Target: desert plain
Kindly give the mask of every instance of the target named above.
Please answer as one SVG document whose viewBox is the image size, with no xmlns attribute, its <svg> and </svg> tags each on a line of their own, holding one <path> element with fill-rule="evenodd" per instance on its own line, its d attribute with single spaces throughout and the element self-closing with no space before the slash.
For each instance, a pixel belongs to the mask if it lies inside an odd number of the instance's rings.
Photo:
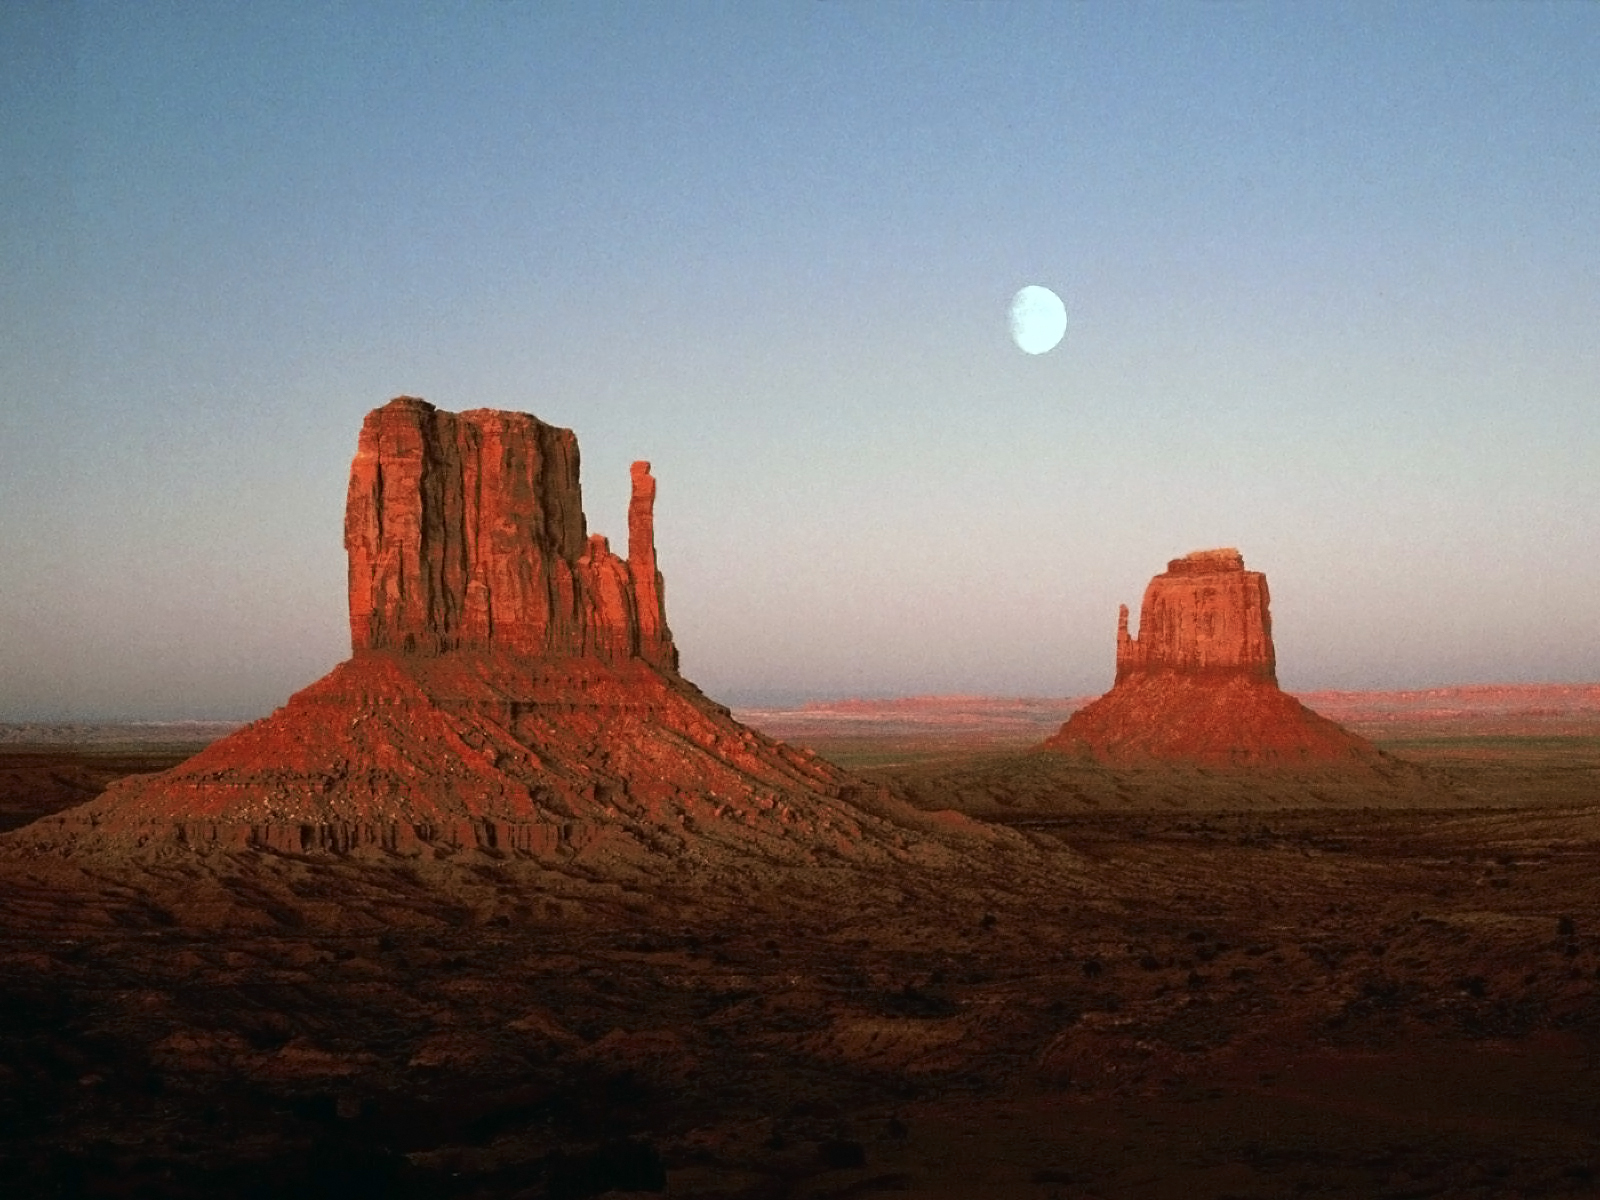
<svg viewBox="0 0 1600 1200">
<path fill-rule="evenodd" d="M 668 860 L 536 862 L 474 847 L 374 860 L 252 850 L 202 856 L 167 846 L 113 871 L 78 858 L 2 860 L 0 1174 L 14 1196 L 579 1196 L 631 1191 L 689 1197 L 1560 1196 L 1592 1194 L 1600 1164 L 1600 689 L 1526 688 L 1324 697 L 1325 711 L 1374 738 L 1395 763 L 1366 790 L 1340 783 L 1060 763 L 1029 750 L 1073 702 L 954 699 L 846 704 L 739 714 L 752 725 L 811 746 L 926 807 L 964 809 L 1006 837 L 973 861 L 877 868 L 834 857 L 807 866 L 749 863 L 740 874 Z M 207 732 L 154 726 L 115 730 L 9 728 L 0 756 L 8 828 L 89 797 L 114 776 L 173 765 Z"/>
</svg>

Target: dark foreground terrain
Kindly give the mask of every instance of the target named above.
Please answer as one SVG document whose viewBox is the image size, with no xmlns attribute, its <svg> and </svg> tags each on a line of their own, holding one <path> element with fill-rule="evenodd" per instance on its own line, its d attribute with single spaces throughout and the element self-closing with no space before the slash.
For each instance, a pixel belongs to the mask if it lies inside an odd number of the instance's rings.
<svg viewBox="0 0 1600 1200">
<path fill-rule="evenodd" d="M 1115 774 L 1002 752 L 880 770 L 880 778 L 928 807 L 964 807 L 1015 836 L 970 866 L 872 869 L 825 855 L 812 867 L 574 856 L 552 863 L 469 850 L 355 858 L 151 847 L 119 860 L 0 851 L 0 1195 L 583 1197 L 627 1191 L 686 1197 L 1375 1197 L 1591 1195 L 1600 1181 L 1600 738 L 1433 738 L 1386 748 L 1417 763 L 1371 780 L 1373 808 L 1349 781 Z M 112 772 L 167 766 L 171 752 L 9 748 L 3 812 L 27 815 L 69 803 Z"/>
</svg>

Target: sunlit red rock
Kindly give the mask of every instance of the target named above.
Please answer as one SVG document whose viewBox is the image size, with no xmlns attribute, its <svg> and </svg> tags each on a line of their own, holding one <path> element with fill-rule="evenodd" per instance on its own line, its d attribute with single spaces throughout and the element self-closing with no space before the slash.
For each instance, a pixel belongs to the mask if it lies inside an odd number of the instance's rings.
<svg viewBox="0 0 1600 1200">
<path fill-rule="evenodd" d="M 491 648 L 536 656 L 586 654 L 612 659 L 640 655 L 659 666 L 675 667 L 676 655 L 664 617 L 653 540 L 654 481 L 647 463 L 634 463 L 628 562 L 613 554 L 605 537 L 587 535 L 579 478 L 579 451 L 572 431 L 547 425 L 529 414 L 484 410 L 449 414 L 415 398 L 401 397 L 367 415 L 352 466 L 345 523 L 353 652 L 382 648 L 411 654 Z"/>
<path fill-rule="evenodd" d="M 401 397 L 367 415 L 351 471 L 345 524 L 353 656 L 270 716 L 229 735 L 171 771 L 119 781 L 96 800 L 52 820 L 58 829 L 288 849 L 413 848 L 426 841 L 542 854 L 577 849 L 618 832 L 668 845 L 711 840 L 787 845 L 790 852 L 867 847 L 893 835 L 851 799 L 875 803 L 862 783 L 829 763 L 748 730 L 679 675 L 653 540 L 654 479 L 646 462 L 633 464 L 627 560 L 585 529 L 575 436 L 526 414 L 481 410 L 453 414 Z"/>
<path fill-rule="evenodd" d="M 1073 714 L 1045 746 L 1109 764 L 1172 762 L 1212 765 L 1282 765 L 1368 759 L 1377 754 L 1370 744 L 1308 709 L 1277 686 L 1267 583 L 1264 574 L 1247 570 L 1237 549 L 1199 551 L 1169 562 L 1167 571 L 1151 579 L 1142 601 L 1138 637 L 1129 634 L 1127 606 L 1119 611 L 1114 689 Z"/>
<path fill-rule="evenodd" d="M 1127 606 L 1120 607 L 1117 648 L 1117 677 L 1119 681 L 1140 671 L 1167 670 L 1190 674 L 1214 672 L 1235 673 L 1275 682 L 1275 655 L 1271 635 L 1268 587 L 1263 573 L 1245 570 L 1241 553 L 1231 548 L 1196 552 L 1169 562 L 1167 571 L 1155 577 L 1147 587 L 1141 607 L 1138 639 L 1129 636 Z"/>
</svg>

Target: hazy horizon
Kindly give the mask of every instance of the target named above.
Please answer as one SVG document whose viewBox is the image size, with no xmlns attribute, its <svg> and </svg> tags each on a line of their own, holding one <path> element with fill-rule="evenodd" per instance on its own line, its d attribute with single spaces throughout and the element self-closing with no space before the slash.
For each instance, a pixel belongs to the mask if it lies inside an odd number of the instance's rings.
<svg viewBox="0 0 1600 1200">
<path fill-rule="evenodd" d="M 578 434 L 589 528 L 625 542 L 630 460 L 654 463 L 658 554 L 684 673 L 719 701 L 744 706 L 853 695 L 1095 695 L 1111 685 L 1116 616 L 1174 556 L 1229 545 L 1269 578 L 1280 681 L 1291 691 L 1600 680 L 1600 138 L 1600 6 L 703 6 L 497 5 L 441 13 L 426 5 L 123 6 L 88 2 L 0 7 L 5 290 L 0 328 L 0 721 L 248 718 L 264 714 L 348 655 L 342 522 L 346 474 L 363 414 L 401 393 L 441 406 L 526 410 Z M 1066 301 L 1068 333 L 1054 352 L 1030 358 L 1008 338 L 1009 298 L 1024 284 L 1048 285 Z"/>
</svg>

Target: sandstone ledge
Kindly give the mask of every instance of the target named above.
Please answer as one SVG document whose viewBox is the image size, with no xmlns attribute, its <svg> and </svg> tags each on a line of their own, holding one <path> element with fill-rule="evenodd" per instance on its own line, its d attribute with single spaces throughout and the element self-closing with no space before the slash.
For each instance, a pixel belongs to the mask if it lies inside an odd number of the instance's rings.
<svg viewBox="0 0 1600 1200">
<path fill-rule="evenodd" d="M 95 818 L 66 814 L 39 820 L 15 839 L 38 846 L 68 844 L 85 837 L 100 843 L 140 847 L 170 844 L 201 851 L 258 849 L 287 854 L 358 855 L 369 851 L 416 857 L 433 849 L 477 849 L 544 859 L 580 851 L 597 837 L 597 828 L 582 822 L 540 823 L 469 819 L 423 824 L 395 821 L 250 824 L 230 821 L 198 820 L 102 823 Z"/>
</svg>

